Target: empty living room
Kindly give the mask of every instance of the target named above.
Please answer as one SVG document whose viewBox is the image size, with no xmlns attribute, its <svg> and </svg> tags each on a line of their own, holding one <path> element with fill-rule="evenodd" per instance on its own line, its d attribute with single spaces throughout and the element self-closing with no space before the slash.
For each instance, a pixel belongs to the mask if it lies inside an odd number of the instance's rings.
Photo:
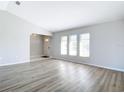
<svg viewBox="0 0 124 93">
<path fill-rule="evenodd" d="M 15 1 L 8 1 L 0 1 L 0 92 L 124 92 L 124 1 L 95 1 L 73 0 L 65 1 L 60 0 L 50 1 L 46 0 L 32 1 L 25 0 Z"/>
</svg>

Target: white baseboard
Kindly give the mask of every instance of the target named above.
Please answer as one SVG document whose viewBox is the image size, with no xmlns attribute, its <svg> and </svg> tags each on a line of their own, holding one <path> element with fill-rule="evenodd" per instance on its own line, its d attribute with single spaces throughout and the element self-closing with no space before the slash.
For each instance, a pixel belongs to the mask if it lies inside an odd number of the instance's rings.
<svg viewBox="0 0 124 93">
<path fill-rule="evenodd" d="M 28 63 L 38 61 L 43 60 L 47 60 L 52 58 L 36 58 L 34 59 L 21 61 L 13 62 L 4 63 L 0 64 L 0 66 L 7 66 L 19 64 Z"/>
<path fill-rule="evenodd" d="M 108 67 L 95 64 L 86 63 L 82 62 L 84 63 L 80 62 L 75 62 L 71 60 L 69 60 L 62 58 L 52 58 L 58 60 L 63 60 L 75 63 L 83 64 L 93 66 L 103 68 L 111 70 L 124 72 L 124 69 L 121 69 Z"/>
<path fill-rule="evenodd" d="M 31 59 L 30 62 L 32 62 L 44 60 L 51 59 L 49 58 L 34 58 L 36 59 Z"/>
<path fill-rule="evenodd" d="M 75 63 L 78 63 L 92 66 L 103 68 L 112 70 L 124 72 L 124 69 L 120 69 L 116 68 L 107 67 L 95 64 L 83 63 L 85 62 L 81 63 L 83 62 L 75 62 L 71 60 L 69 60 L 62 58 L 56 58 L 50 57 L 52 58 L 40 58 L 29 60 L 21 61 L 12 63 L 0 64 L 0 66 L 6 66 L 18 64 L 27 63 L 33 62 L 37 61 L 50 59 L 63 60 Z"/>
<path fill-rule="evenodd" d="M 44 55 L 37 55 L 33 56 L 30 56 L 30 59 L 33 59 L 42 57 Z"/>
<path fill-rule="evenodd" d="M 7 62 L 9 63 L 0 64 L 0 66 L 8 66 L 13 65 L 26 63 L 30 63 L 30 60 L 26 60 L 24 61 L 20 61 L 11 63 Z"/>
</svg>

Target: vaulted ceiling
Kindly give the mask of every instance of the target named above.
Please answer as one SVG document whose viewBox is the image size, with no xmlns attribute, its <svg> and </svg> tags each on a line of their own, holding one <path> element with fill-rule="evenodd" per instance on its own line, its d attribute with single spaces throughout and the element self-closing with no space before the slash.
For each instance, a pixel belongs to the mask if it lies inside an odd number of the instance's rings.
<svg viewBox="0 0 124 93">
<path fill-rule="evenodd" d="M 107 22 L 123 19 L 124 19 L 124 2 L 122 1 L 100 1 L 102 2 L 94 1 L 71 1 L 73 2 L 62 1 L 56 2 L 58 1 L 21 1 L 19 6 L 13 1 L 9 1 L 11 2 L 2 2 L 4 3 L 3 5 L 1 1 L 0 4 L 0 8 L 16 15 L 22 18 L 47 30 L 53 32 L 58 31 L 62 31 L 68 29 L 80 27 Z"/>
</svg>

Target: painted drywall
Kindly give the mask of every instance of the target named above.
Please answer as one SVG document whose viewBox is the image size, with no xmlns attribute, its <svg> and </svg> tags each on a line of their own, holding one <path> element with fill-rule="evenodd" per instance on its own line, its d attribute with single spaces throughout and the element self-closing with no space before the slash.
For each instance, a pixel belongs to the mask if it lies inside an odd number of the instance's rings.
<svg viewBox="0 0 124 93">
<path fill-rule="evenodd" d="M 11 2 L 10 1 L 7 8 L 7 12 L 8 11 L 27 20 L 40 26 L 52 32 L 59 31 L 67 29 L 72 28 L 83 26 L 87 26 L 88 25 L 101 23 L 115 20 L 122 19 L 124 18 L 124 2 L 122 1 L 115 2 L 111 1 L 101 1 L 103 2 L 95 1 L 76 1 L 58 1 L 45 1 L 47 2 L 38 1 L 36 0 L 35 2 L 33 1 L 28 2 L 24 1 L 20 1 L 21 3 L 19 6 L 15 4 L 15 1 Z"/>
<path fill-rule="evenodd" d="M 51 36 L 45 36 L 44 34 L 43 39 L 43 56 L 50 56 L 50 46 L 51 38 L 50 40 Z M 47 38 L 48 41 L 46 41 Z"/>
<path fill-rule="evenodd" d="M 95 25 L 90 26 L 88 27 L 84 27 L 75 29 L 65 30 L 67 31 L 53 33 L 52 42 L 52 46 L 51 50 L 52 56 L 53 58 L 62 59 L 63 59 L 79 63 L 83 63 L 88 64 L 99 66 L 113 69 L 118 70 L 124 71 L 124 21 L 116 21 L 114 22 L 106 23 Z M 82 33 L 90 33 L 90 56 L 89 58 L 85 58 L 77 56 L 61 56 L 60 53 L 60 40 L 61 36 L 65 35 L 76 34 L 78 35 Z"/>
<path fill-rule="evenodd" d="M 9 1 L 0 1 L 0 10 L 7 10 L 8 5 L 9 3 Z"/>
<path fill-rule="evenodd" d="M 4 11 L 0 11 L 0 66 L 5 65 L 16 64 L 25 62 L 29 62 L 30 60 L 30 35 L 33 33 L 41 34 L 46 35 L 50 35 L 52 34 L 47 31 L 46 31 L 39 27 L 16 16 Z"/>
<path fill-rule="evenodd" d="M 42 55 L 43 57 L 43 35 L 36 34 L 32 34 L 30 37 L 30 59 L 33 60 L 31 59 L 36 59 L 41 58 Z"/>
</svg>

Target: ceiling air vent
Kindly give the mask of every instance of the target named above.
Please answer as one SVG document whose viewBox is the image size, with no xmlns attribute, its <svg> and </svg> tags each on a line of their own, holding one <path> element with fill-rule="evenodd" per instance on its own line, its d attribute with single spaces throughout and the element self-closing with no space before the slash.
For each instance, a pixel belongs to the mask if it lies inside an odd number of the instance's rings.
<svg viewBox="0 0 124 93">
<path fill-rule="evenodd" d="M 22 4 L 18 1 L 15 2 L 17 6 L 18 5 Z"/>
</svg>

